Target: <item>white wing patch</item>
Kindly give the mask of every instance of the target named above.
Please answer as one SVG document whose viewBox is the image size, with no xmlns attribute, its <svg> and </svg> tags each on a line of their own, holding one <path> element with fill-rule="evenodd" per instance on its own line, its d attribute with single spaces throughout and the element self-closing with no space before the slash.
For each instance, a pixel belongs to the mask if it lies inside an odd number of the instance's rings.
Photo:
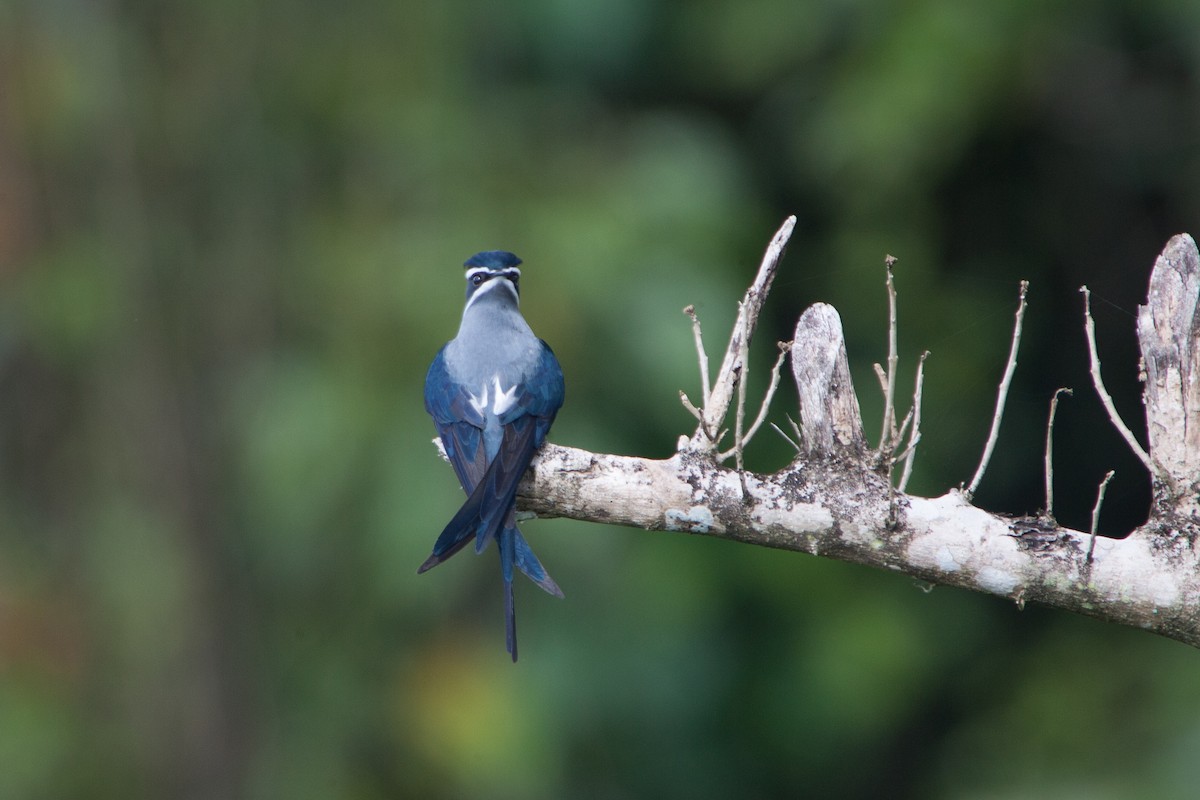
<svg viewBox="0 0 1200 800">
<path fill-rule="evenodd" d="M 480 414 L 483 414 L 488 405 L 488 388 L 485 383 L 481 397 L 468 392 L 471 406 Z"/>
<path fill-rule="evenodd" d="M 497 416 L 501 416 L 513 407 L 517 398 L 517 384 L 506 391 L 502 389 L 499 375 L 495 375 L 492 382 L 495 392 L 491 410 L 491 413 Z M 469 400 L 471 405 L 478 413 L 483 414 L 489 407 L 489 386 L 485 383 L 479 396 L 469 392 Z"/>
<path fill-rule="evenodd" d="M 493 413 L 499 416 L 505 413 L 515 404 L 517 388 L 515 384 L 506 392 L 501 389 L 500 380 L 498 374 L 493 378 L 496 394 L 493 409 Z M 486 397 L 486 387 L 485 389 L 485 399 Z"/>
</svg>

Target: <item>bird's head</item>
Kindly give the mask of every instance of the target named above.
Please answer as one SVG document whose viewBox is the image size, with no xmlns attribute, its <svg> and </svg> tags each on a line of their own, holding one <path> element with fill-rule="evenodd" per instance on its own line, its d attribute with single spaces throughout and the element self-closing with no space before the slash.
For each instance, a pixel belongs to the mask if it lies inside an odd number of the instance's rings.
<svg viewBox="0 0 1200 800">
<path fill-rule="evenodd" d="M 484 251 L 473 256 L 464 263 L 466 270 L 466 308 L 470 308 L 472 304 L 487 297 L 500 302 L 511 302 L 514 306 L 519 304 L 519 284 L 521 259 L 511 252 L 503 251 Z"/>
</svg>

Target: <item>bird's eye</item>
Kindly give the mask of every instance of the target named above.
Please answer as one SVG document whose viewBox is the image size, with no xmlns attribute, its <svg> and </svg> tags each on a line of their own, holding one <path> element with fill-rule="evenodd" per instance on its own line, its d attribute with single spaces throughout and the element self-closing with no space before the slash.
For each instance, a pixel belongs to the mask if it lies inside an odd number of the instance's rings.
<svg viewBox="0 0 1200 800">
<path fill-rule="evenodd" d="M 471 276 L 471 282 L 473 286 L 477 287 L 481 285 L 485 280 L 485 276 L 481 273 L 477 273 Z"/>
<path fill-rule="evenodd" d="M 510 279 L 514 286 L 519 286 L 519 276 L 514 274 L 509 276 L 509 280 Z"/>
</svg>

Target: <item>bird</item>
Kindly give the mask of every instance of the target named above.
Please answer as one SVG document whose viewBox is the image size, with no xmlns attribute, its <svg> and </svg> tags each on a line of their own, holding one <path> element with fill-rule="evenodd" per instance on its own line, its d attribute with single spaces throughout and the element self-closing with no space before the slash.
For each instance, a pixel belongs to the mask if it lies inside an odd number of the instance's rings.
<svg viewBox="0 0 1200 800">
<path fill-rule="evenodd" d="M 510 252 L 497 250 L 477 253 L 465 262 L 466 298 L 458 334 L 438 351 L 427 373 L 424 391 L 425 408 L 433 419 L 440 441 L 468 498 L 436 539 L 431 555 L 418 569 L 418 575 L 450 558 L 474 538 L 476 553 L 481 553 L 493 540 L 497 540 L 505 595 L 506 648 L 515 664 L 518 656 L 513 589 L 514 567 L 551 595 L 563 598 L 563 593 L 538 560 L 516 524 L 515 500 L 517 485 L 546 436 L 565 397 L 563 372 L 551 348 L 534 334 L 520 311 L 520 258 Z"/>
</svg>

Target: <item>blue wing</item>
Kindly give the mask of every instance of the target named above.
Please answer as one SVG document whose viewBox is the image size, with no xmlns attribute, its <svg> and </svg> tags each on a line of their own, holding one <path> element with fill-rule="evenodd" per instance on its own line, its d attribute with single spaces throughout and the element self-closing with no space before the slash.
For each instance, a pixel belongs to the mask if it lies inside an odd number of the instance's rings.
<svg viewBox="0 0 1200 800">
<path fill-rule="evenodd" d="M 483 440 L 487 419 L 471 402 L 466 390 L 452 380 L 445 365 L 444 348 L 436 356 L 427 376 L 425 390 L 426 409 L 433 418 L 448 457 L 468 498 L 437 539 L 431 555 L 417 572 L 423 572 L 455 555 L 475 534 L 478 550 L 507 530 L 517 531 L 513 511 L 517 486 L 537 449 L 542 443 L 564 398 L 565 390 L 561 369 L 551 349 L 543 341 L 539 363 L 532 375 L 522 383 L 516 401 L 500 419 L 502 436 L 495 458 L 488 463 Z M 561 596 L 561 591 L 544 570 L 518 531 L 513 538 L 513 563 L 547 592 Z"/>
<path fill-rule="evenodd" d="M 435 542 L 432 554 L 418 571 L 423 572 L 447 559 L 463 547 L 475 535 L 479 551 L 500 532 L 513 507 L 517 487 L 537 447 L 535 434 L 538 427 L 533 417 L 520 417 L 505 428 L 500 450 L 466 500 Z M 471 469 L 474 465 L 464 461 L 464 471 Z"/>
<path fill-rule="evenodd" d="M 426 377 L 425 404 L 434 421 L 448 458 L 468 498 L 436 539 L 431 556 L 417 569 L 420 574 L 453 556 L 475 536 L 478 551 L 497 538 L 505 590 L 506 646 L 514 662 L 518 660 L 513 585 L 514 566 L 547 592 L 562 598 L 562 591 L 544 569 L 516 526 L 514 505 L 517 486 L 546 435 L 564 399 L 565 389 L 561 368 L 549 346 L 542 342 L 538 367 L 522 381 L 515 401 L 504 415 L 489 419 L 473 404 L 465 388 L 453 381 L 446 367 L 443 348 L 435 358 Z M 489 441 L 495 449 L 494 457 L 488 460 Z M 494 440 L 498 426 L 499 444 Z"/>
</svg>

